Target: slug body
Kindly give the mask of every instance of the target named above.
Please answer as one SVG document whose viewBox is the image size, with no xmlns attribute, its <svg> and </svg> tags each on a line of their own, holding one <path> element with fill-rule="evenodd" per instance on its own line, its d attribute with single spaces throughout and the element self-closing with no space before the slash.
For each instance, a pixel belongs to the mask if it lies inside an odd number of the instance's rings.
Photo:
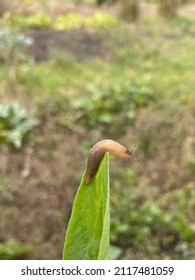
<svg viewBox="0 0 195 280">
<path fill-rule="evenodd" d="M 108 152 L 114 155 L 116 155 L 122 157 L 131 158 L 132 156 L 132 150 L 133 149 L 129 150 L 125 147 L 117 142 L 110 139 L 106 139 L 96 143 L 90 151 L 89 154 L 87 163 L 86 174 L 86 185 L 87 183 L 88 185 L 92 178 L 95 174 L 96 173 L 100 163 L 105 153 Z"/>
</svg>

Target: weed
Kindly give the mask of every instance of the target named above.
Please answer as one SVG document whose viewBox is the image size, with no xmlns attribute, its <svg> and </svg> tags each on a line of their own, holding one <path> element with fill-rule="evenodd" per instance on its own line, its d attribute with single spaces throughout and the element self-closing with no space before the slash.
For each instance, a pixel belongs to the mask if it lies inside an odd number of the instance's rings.
<svg viewBox="0 0 195 280">
<path fill-rule="evenodd" d="M 128 126 L 130 122 L 134 121 L 136 113 L 137 108 L 147 106 L 153 98 L 153 94 L 151 89 L 142 85 L 138 85 L 128 80 L 126 80 L 120 83 L 112 85 L 106 89 L 101 89 L 94 84 L 88 85 L 88 96 L 76 99 L 72 101 L 72 108 L 78 113 L 79 111 L 79 116 L 77 120 L 85 125 L 87 124 L 91 127 L 98 125 L 113 125 L 119 129 L 120 127 L 124 129 Z"/>
<path fill-rule="evenodd" d="M 14 93 L 16 92 L 16 71 L 15 69 L 18 64 L 18 62 L 25 59 L 25 49 L 33 43 L 33 39 L 23 34 L 19 34 L 7 27 L 0 30 L 0 54 L 1 56 L 4 60 L 6 64 L 7 68 L 9 85 L 13 94 Z"/>
<path fill-rule="evenodd" d="M 12 184 L 11 184 L 9 179 L 6 177 L 2 177 L 1 175 L 0 180 L 0 196 L 3 197 L 4 197 L 10 200 L 12 199 L 11 191 L 12 187 Z"/>
<path fill-rule="evenodd" d="M 37 15 L 27 16 L 29 17 L 22 16 L 20 15 L 11 17 L 10 22 L 11 26 L 17 27 L 17 28 L 22 30 L 29 29 L 48 29 L 51 25 L 52 21 L 50 17 L 48 15 L 42 14 L 35 14 Z"/>
<path fill-rule="evenodd" d="M 32 38 L 29 37 L 21 33 L 14 32 L 14 31 L 7 27 L 0 29 L 0 49 L 1 51 L 8 60 L 8 57 L 13 60 L 15 57 L 20 58 L 22 57 L 24 49 L 31 45 L 33 42 Z"/>
<path fill-rule="evenodd" d="M 15 240 L 10 240 L 0 243 L 0 260 L 17 259 L 24 256 L 27 253 L 31 250 L 32 250 L 32 246 L 30 245 L 24 245 L 14 241 Z"/>
<path fill-rule="evenodd" d="M 140 6 L 139 0 L 131 0 L 125 1 L 127 0 L 122 0 L 120 1 L 119 2 L 120 6 L 119 4 L 120 11 L 119 9 L 119 14 L 121 18 L 128 21 L 132 21 L 137 20 L 140 14 L 140 9 L 139 4 Z"/>
<path fill-rule="evenodd" d="M 55 28 L 61 30 L 65 30 L 78 29 L 83 27 L 88 28 L 93 27 L 91 28 L 105 27 L 109 27 L 117 25 L 118 21 L 115 17 L 108 15 L 104 13 L 96 13 L 93 17 L 89 17 L 87 18 L 75 13 L 68 13 L 67 15 L 58 17 L 56 22 L 54 25 Z"/>
<path fill-rule="evenodd" d="M 195 158 L 192 158 L 188 160 L 186 164 L 187 164 L 187 168 L 190 170 L 193 175 L 195 175 Z"/>
<path fill-rule="evenodd" d="M 20 106 L 19 103 L 11 103 L 9 104 L 0 104 L 0 142 L 5 142 L 10 144 L 14 146 L 15 148 L 19 149 L 23 146 L 22 145 L 24 138 L 29 131 L 34 127 L 37 122 L 36 120 L 29 117 L 25 109 Z"/>
</svg>

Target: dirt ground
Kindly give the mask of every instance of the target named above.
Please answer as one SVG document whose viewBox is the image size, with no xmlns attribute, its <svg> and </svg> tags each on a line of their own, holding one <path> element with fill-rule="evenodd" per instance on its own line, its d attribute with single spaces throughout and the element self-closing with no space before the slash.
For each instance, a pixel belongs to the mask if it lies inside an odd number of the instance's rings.
<svg viewBox="0 0 195 280">
<path fill-rule="evenodd" d="M 44 131 L 38 131 L 42 134 L 35 143 L 34 147 L 29 147 L 21 153 L 14 152 L 9 153 L 1 146 L 1 157 L 0 164 L 1 176 L 6 176 L 8 173 L 11 186 L 11 196 L 1 196 L 0 199 L 0 230 L 1 234 L 0 238 L 0 242 L 11 239 L 13 239 L 25 244 L 33 243 L 37 247 L 25 258 L 36 259 L 61 259 L 65 232 L 65 225 L 68 221 L 70 216 L 73 198 L 77 188 L 81 174 L 75 175 L 75 170 L 82 170 L 82 163 L 79 154 L 75 153 L 75 149 L 78 145 L 79 140 L 76 134 L 67 131 L 53 134 L 53 136 L 48 138 Z"/>
<path fill-rule="evenodd" d="M 51 49 L 53 53 L 57 52 L 59 56 L 59 52 L 65 52 L 70 55 L 73 56 L 80 61 L 83 60 L 93 58 L 100 58 L 105 59 L 110 57 L 110 55 L 103 45 L 100 39 L 94 34 L 85 30 L 60 31 L 56 30 L 35 30 L 31 31 L 29 35 L 33 38 L 34 42 L 29 52 L 31 56 L 33 56 L 36 62 L 39 62 L 43 60 L 47 60 L 51 55 Z"/>
</svg>

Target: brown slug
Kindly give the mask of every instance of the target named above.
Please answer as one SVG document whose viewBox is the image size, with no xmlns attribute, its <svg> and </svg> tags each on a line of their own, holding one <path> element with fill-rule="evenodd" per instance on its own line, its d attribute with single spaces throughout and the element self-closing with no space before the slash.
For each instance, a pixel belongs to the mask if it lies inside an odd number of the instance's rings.
<svg viewBox="0 0 195 280">
<path fill-rule="evenodd" d="M 129 150 L 125 147 L 117 142 L 110 139 L 106 139 L 96 143 L 90 151 L 89 154 L 87 162 L 86 175 L 86 185 L 87 183 L 88 185 L 92 178 L 95 174 L 104 155 L 107 152 L 117 156 L 131 158 L 131 157 L 137 161 L 139 161 L 132 156 L 132 150 L 133 150 L 135 146 L 130 150 Z"/>
</svg>

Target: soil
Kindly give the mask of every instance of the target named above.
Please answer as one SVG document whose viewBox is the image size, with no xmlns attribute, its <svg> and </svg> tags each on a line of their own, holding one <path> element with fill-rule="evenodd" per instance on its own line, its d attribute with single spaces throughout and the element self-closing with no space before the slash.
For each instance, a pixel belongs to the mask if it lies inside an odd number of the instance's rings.
<svg viewBox="0 0 195 280">
<path fill-rule="evenodd" d="M 31 31 L 29 35 L 34 39 L 34 43 L 30 49 L 29 52 L 32 57 L 34 57 L 35 61 L 38 62 L 49 59 L 51 55 L 51 51 L 59 54 L 64 52 L 74 57 L 79 60 L 102 58 L 100 59 L 106 59 L 110 58 L 110 55 L 97 35 L 85 30 L 79 29 L 81 30 L 64 31 L 52 30 L 35 30 Z"/>
<path fill-rule="evenodd" d="M 36 259 L 61 259 L 64 240 L 65 230 L 70 216 L 73 199 L 82 174 L 75 173 L 75 170 L 82 170 L 84 167 L 79 154 L 75 153 L 75 149 L 78 145 L 79 140 L 77 135 L 68 131 L 57 132 L 48 138 L 47 132 L 42 127 L 42 131 L 37 130 L 35 134 L 41 133 L 41 138 L 37 137 L 34 147 L 27 147 L 21 152 L 11 151 L 2 146 L 0 151 L 1 155 L 0 165 L 1 175 L 2 178 L 9 176 L 9 184 L 11 185 L 9 194 L 3 192 L 0 198 L 0 233 L 0 242 L 13 239 L 24 244 L 33 244 L 33 250 L 23 258 Z"/>
</svg>

